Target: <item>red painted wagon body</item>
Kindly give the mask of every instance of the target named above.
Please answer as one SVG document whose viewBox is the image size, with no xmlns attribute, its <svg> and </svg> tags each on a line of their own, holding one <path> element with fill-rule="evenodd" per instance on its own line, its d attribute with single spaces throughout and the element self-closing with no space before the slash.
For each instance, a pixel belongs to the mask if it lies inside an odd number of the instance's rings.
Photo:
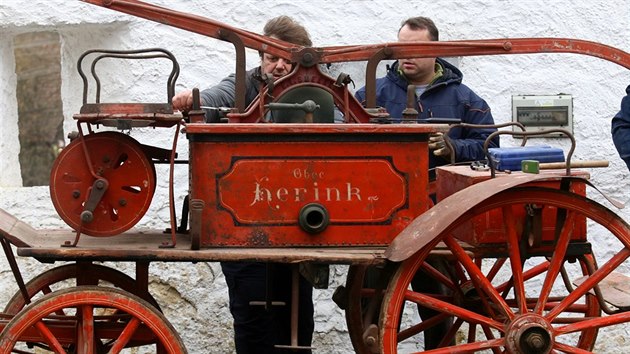
<svg viewBox="0 0 630 354">
<path fill-rule="evenodd" d="M 186 347 L 149 291 L 149 262 L 189 262 L 248 261 L 293 263 L 296 276 L 300 265 L 349 264 L 346 285 L 338 288 L 333 299 L 345 310 L 350 339 L 357 354 L 429 351 L 433 353 L 583 353 L 592 351 L 599 331 L 628 326 L 630 304 L 626 273 L 630 266 L 630 226 L 615 213 L 587 196 L 588 174 L 568 168 L 537 174 L 495 172 L 489 160 L 490 171 L 472 171 L 468 165 L 439 168 L 436 181 L 428 181 L 428 135 L 449 130 L 448 124 L 388 124 L 409 117 L 390 117 L 375 105 L 375 72 L 380 60 L 417 57 L 552 53 L 575 53 L 599 57 L 630 69 L 630 54 L 602 44 L 573 39 L 531 38 L 441 42 L 397 43 L 319 48 L 302 48 L 199 17 L 132 0 L 84 1 L 234 43 L 236 54 L 236 101 L 225 123 L 205 124 L 198 101 L 185 117 L 173 111 L 171 103 L 179 68 L 171 53 L 161 49 L 132 51 L 88 51 L 78 62 L 91 53 L 98 58 L 169 59 L 173 64 L 166 103 L 100 103 L 98 78 L 96 103 L 88 103 L 86 74 L 83 108 L 75 117 L 79 131 L 57 160 L 51 174 L 51 197 L 60 217 L 71 227 L 65 230 L 36 230 L 0 209 L 0 240 L 19 288 L 0 316 L 0 353 L 21 352 L 37 347 L 50 352 L 70 353 L 117 352 L 134 346 L 161 353 L 185 353 Z M 279 81 L 261 83 L 261 95 L 248 107 L 244 106 L 245 47 L 292 60 L 296 69 Z M 156 163 L 169 164 L 170 226 L 166 231 L 133 229 L 147 211 L 156 188 Z M 352 81 L 344 73 L 335 79 L 319 71 L 319 63 L 366 61 L 366 108 L 354 99 L 347 86 Z M 172 149 L 144 145 L 119 131 L 97 131 L 100 125 L 125 130 L 149 127 L 175 130 Z M 49 262 L 71 262 L 23 281 L 11 245 L 16 246 L 18 255 Z M 298 123 L 269 123 L 266 116 L 299 90 L 305 102 L 291 102 L 302 110 Z M 176 217 L 173 172 L 176 163 L 189 165 L 189 183 L 180 225 Z M 344 123 L 315 123 L 311 100 L 326 94 L 344 118 Z M 189 161 L 178 161 L 176 150 L 179 132 L 184 131 L 189 144 Z M 135 278 L 96 261 L 135 262 Z M 586 237 L 594 229 L 610 251 L 604 253 Z M 279 345 L 297 348 L 296 325 L 292 326 L 292 342 Z M 437 192 L 437 203 L 433 205 L 432 193 Z"/>
</svg>

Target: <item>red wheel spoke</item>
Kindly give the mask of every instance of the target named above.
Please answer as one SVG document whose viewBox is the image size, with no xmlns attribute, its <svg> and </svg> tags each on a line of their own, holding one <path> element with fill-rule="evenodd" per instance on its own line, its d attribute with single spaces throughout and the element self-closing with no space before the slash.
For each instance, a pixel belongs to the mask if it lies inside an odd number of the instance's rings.
<svg viewBox="0 0 630 354">
<path fill-rule="evenodd" d="M 476 352 L 484 349 L 488 349 L 499 348 L 505 345 L 505 340 L 502 338 L 490 340 L 471 343 L 456 345 L 458 346 L 449 346 L 451 347 L 423 351 L 418 353 L 429 354 L 450 354 L 467 353 Z"/>
<path fill-rule="evenodd" d="M 407 290 L 405 294 L 405 299 L 437 311 L 458 317 L 468 322 L 482 324 L 496 329 L 500 331 L 504 331 L 504 324 L 495 320 L 460 307 L 454 306 L 449 303 L 421 293 L 417 293 Z"/>
<path fill-rule="evenodd" d="M 527 270 L 523 275 L 524 280 L 528 280 L 546 271 L 550 263 L 546 261 L 534 267 Z M 511 278 L 510 280 L 499 285 L 496 288 L 498 292 L 504 292 L 512 287 L 513 280 Z"/>
<path fill-rule="evenodd" d="M 555 328 L 558 335 L 566 334 L 580 331 L 591 328 L 601 328 L 618 324 L 624 323 L 630 321 L 630 312 L 624 312 L 602 317 L 598 317 L 587 319 L 583 319 L 582 321 Z"/>
<path fill-rule="evenodd" d="M 78 324 L 77 348 L 78 347 L 80 353 L 92 353 L 95 347 L 94 328 L 94 320 L 93 307 L 89 305 L 84 305 L 79 308 L 77 315 L 79 319 Z"/>
<path fill-rule="evenodd" d="M 586 294 L 591 289 L 600 282 L 630 256 L 630 249 L 624 248 L 590 276 L 581 284 L 576 288 L 556 307 L 545 316 L 549 321 L 553 321 L 557 316 L 578 299 Z"/>
<path fill-rule="evenodd" d="M 507 258 L 501 258 L 496 260 L 492 267 L 489 271 L 486 277 L 489 281 L 492 281 L 498 272 L 506 262 Z"/>
<path fill-rule="evenodd" d="M 449 236 L 444 239 L 444 241 L 454 254 L 456 254 L 463 267 L 467 270 L 472 280 L 502 311 L 507 318 L 513 318 L 514 316 L 509 306 L 502 297 L 498 294 L 493 286 L 483 274 L 453 237 Z"/>
<path fill-rule="evenodd" d="M 481 326 L 484 333 L 484 334 L 488 340 L 494 340 L 495 338 L 493 334 L 490 329 L 486 326 Z M 490 349 L 492 350 L 494 354 L 499 354 L 503 352 L 500 348 L 496 347 L 494 347 Z"/>
<path fill-rule="evenodd" d="M 431 278 L 435 279 L 438 283 L 442 284 L 450 289 L 455 292 L 460 291 L 460 287 L 453 283 L 449 278 L 429 264 L 428 262 L 424 262 L 421 268 L 421 270 L 428 274 Z"/>
<path fill-rule="evenodd" d="M 421 333 L 425 331 L 429 328 L 445 320 L 450 316 L 446 313 L 442 313 L 434 316 L 427 320 L 424 320 L 419 323 L 399 332 L 398 337 L 398 341 L 402 341 L 415 335 Z"/>
<path fill-rule="evenodd" d="M 571 211 L 567 211 L 567 216 L 565 220 L 561 231 L 556 243 L 553 255 L 543 284 L 541 290 L 541 294 L 538 302 L 534 310 L 535 313 L 542 314 L 547 300 L 550 294 L 553 285 L 560 271 L 565 260 L 566 253 L 571 236 L 573 233 L 575 222 L 575 212 Z"/>
<path fill-rule="evenodd" d="M 137 318 L 132 318 L 122 331 L 120 335 L 113 344 L 109 352 L 113 354 L 119 353 L 131 339 L 134 333 L 141 323 Z"/>
<path fill-rule="evenodd" d="M 455 337 L 457 333 L 457 332 L 462 325 L 464 321 L 463 320 L 458 318 L 449 329 L 448 331 L 443 337 L 438 346 L 440 348 L 448 346 L 451 342 L 455 342 Z"/>
<path fill-rule="evenodd" d="M 47 326 L 45 325 L 43 321 L 38 321 L 35 326 L 51 349 L 52 349 L 57 353 L 66 353 L 65 349 L 61 345 L 57 339 Z"/>
<path fill-rule="evenodd" d="M 433 245 L 443 241 L 451 252 L 454 260 L 446 275 L 459 290 L 453 292 L 452 302 L 439 294 L 415 293 L 409 290 L 415 274 L 422 266 L 431 250 L 426 247 L 401 264 L 385 294 L 381 319 L 382 330 L 381 351 L 389 353 L 400 353 L 417 344 L 414 338 L 398 336 L 401 323 L 417 323 L 417 317 L 407 311 L 412 303 L 454 318 L 453 328 L 439 328 L 441 335 L 429 337 L 441 341 L 439 350 L 431 343 L 425 344 L 423 353 L 455 353 L 483 351 L 497 354 L 511 352 L 535 352 L 540 349 L 552 353 L 589 353 L 593 351 L 598 332 L 616 334 L 617 328 L 630 322 L 630 312 L 602 316 L 602 296 L 615 306 L 624 308 L 622 300 L 616 301 L 622 290 L 613 284 L 625 281 L 619 276 L 607 276 L 626 269 L 630 262 L 630 226 L 616 214 L 600 204 L 570 191 L 544 187 L 524 186 L 499 193 L 467 209 L 468 213 L 460 217 L 435 237 Z M 471 223 L 477 227 L 479 220 L 491 220 L 496 225 L 496 219 L 487 219 L 488 215 L 499 215 L 503 210 L 503 231 L 497 250 L 481 245 L 479 251 L 467 252 L 455 238 L 453 230 L 465 232 Z M 587 228 L 598 232 L 607 231 L 609 235 L 602 235 L 607 243 L 612 237 L 614 253 L 604 255 L 601 268 L 596 266 L 594 253 L 600 251 L 586 242 L 584 236 Z M 540 244 L 526 245 L 522 237 L 527 228 L 527 214 L 522 208 L 529 204 L 543 205 L 541 219 L 533 220 L 542 240 Z M 463 338 L 458 338 L 458 344 L 447 345 L 454 327 Z M 488 264 L 485 257 L 497 257 L 504 257 Z M 579 274 L 583 276 L 573 284 L 572 278 Z M 615 309 L 603 308 L 608 313 L 614 313 Z M 535 289 L 530 295 L 530 285 Z M 504 262 L 509 258 L 510 265 Z M 402 312 L 404 321 L 399 318 Z"/>
<path fill-rule="evenodd" d="M 519 239 L 515 227 L 516 221 L 511 206 L 502 207 L 504 225 L 505 227 L 507 241 L 510 258 L 510 263 L 514 285 L 514 294 L 520 314 L 527 313 L 527 308 L 524 285 L 523 271 L 520 253 Z"/>
</svg>

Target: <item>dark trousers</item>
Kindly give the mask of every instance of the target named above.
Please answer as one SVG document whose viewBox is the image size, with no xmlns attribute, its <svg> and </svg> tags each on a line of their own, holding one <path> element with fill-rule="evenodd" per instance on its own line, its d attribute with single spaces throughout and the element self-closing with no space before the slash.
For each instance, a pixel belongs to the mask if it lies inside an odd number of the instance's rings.
<svg viewBox="0 0 630 354">
<path fill-rule="evenodd" d="M 276 349 L 274 345 L 289 345 L 291 341 L 291 265 L 285 264 L 271 264 L 268 271 L 267 264 L 263 263 L 237 262 L 222 262 L 221 266 L 229 289 L 229 307 L 234 320 L 235 344 L 237 354 L 260 353 L 294 353 L 295 351 Z M 314 329 L 312 291 L 312 286 L 300 275 L 299 293 L 298 346 L 310 346 Z M 285 302 L 285 306 L 273 306 L 266 310 L 264 305 L 250 305 L 251 301 L 265 302 L 268 294 L 272 301 L 280 301 Z M 271 285 L 267 295 L 267 279 L 270 275 Z M 307 350 L 300 350 L 299 353 L 311 353 Z"/>
</svg>

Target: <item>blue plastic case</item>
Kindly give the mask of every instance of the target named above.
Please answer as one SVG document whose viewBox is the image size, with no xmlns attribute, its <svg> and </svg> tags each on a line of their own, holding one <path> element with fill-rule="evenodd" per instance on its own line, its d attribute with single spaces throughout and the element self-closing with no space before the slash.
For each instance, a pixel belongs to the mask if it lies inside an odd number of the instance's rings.
<svg viewBox="0 0 630 354">
<path fill-rule="evenodd" d="M 494 162 L 497 170 L 521 171 L 521 160 L 535 160 L 541 163 L 554 162 L 564 162 L 565 160 L 563 149 L 551 147 L 546 145 L 542 145 L 538 146 L 513 147 L 493 148 L 488 149 L 491 158 Z"/>
</svg>

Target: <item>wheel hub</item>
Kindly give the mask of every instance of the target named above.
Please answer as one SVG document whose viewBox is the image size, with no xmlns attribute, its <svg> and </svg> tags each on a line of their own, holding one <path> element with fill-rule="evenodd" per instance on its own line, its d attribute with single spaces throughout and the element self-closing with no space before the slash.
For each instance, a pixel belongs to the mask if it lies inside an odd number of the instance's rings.
<svg viewBox="0 0 630 354">
<path fill-rule="evenodd" d="M 506 339 L 508 352 L 522 354 L 546 354 L 550 353 L 552 348 L 554 339 L 553 334 L 553 329 L 550 323 L 546 321 L 543 317 L 533 314 L 526 314 L 516 318 L 510 324 L 506 333 Z"/>
</svg>

